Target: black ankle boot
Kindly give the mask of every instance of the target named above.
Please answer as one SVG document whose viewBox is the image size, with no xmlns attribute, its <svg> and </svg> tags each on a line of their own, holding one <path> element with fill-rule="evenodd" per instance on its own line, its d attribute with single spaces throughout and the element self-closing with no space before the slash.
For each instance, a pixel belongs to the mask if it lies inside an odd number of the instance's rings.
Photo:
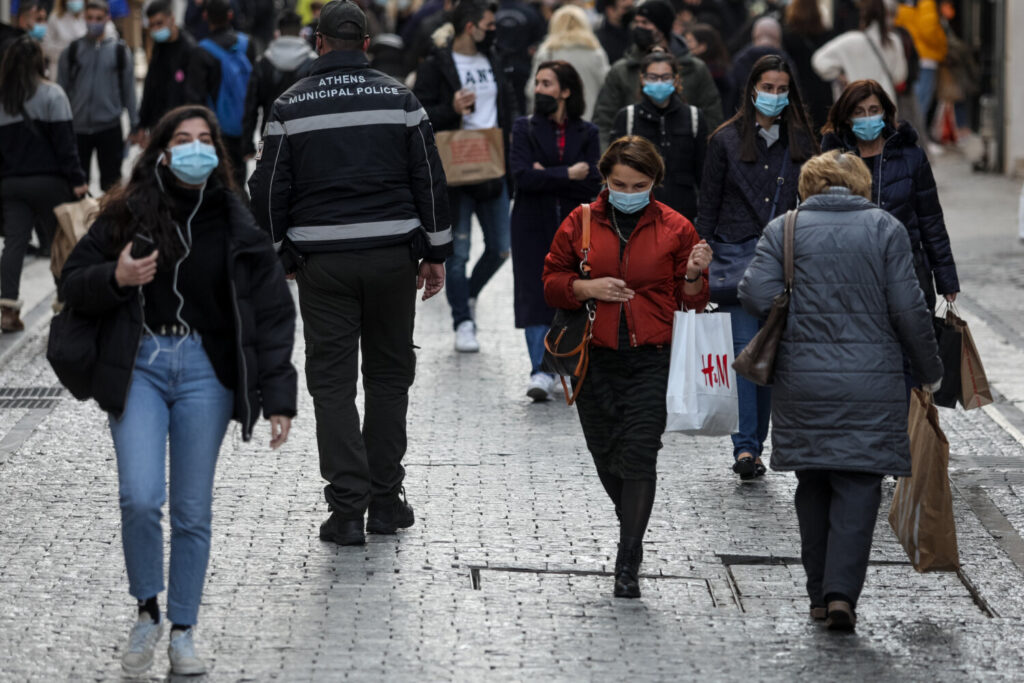
<svg viewBox="0 0 1024 683">
<path fill-rule="evenodd" d="M 639 571 L 642 560 L 642 541 L 638 540 L 630 543 L 620 543 L 616 560 L 615 573 L 614 596 L 618 598 L 639 598 L 641 594 L 639 586 Z"/>
</svg>

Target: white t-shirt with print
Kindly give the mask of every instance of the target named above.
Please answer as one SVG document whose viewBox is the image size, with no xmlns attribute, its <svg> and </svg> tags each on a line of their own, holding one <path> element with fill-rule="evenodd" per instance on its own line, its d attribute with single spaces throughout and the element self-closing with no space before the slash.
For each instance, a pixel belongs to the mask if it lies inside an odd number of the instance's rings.
<svg viewBox="0 0 1024 683">
<path fill-rule="evenodd" d="M 498 92 L 492 68 L 488 59 L 482 54 L 471 56 L 463 55 L 453 50 L 452 54 L 462 87 L 476 93 L 475 110 L 463 116 L 463 129 L 474 130 L 498 127 L 497 96 Z"/>
</svg>

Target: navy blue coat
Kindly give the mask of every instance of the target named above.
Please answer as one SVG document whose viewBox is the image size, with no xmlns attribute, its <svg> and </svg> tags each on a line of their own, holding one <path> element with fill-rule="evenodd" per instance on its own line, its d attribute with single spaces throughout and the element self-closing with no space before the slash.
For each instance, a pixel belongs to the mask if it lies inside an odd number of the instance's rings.
<svg viewBox="0 0 1024 683">
<path fill-rule="evenodd" d="M 761 235 L 763 227 L 772 219 L 772 205 L 784 160 L 789 154 L 787 124 L 781 122 L 782 133 L 778 141 L 769 148 L 761 137 L 757 135 L 758 160 L 750 163 L 740 161 L 740 134 L 737 124 L 723 126 L 710 138 L 700 189 L 700 201 L 696 227 L 702 238 L 734 243 Z M 782 215 L 788 210 L 796 207 L 798 200 L 797 186 L 802 163 L 790 160 L 786 166 L 775 215 Z"/>
<path fill-rule="evenodd" d="M 915 266 L 928 303 L 934 308 L 936 288 L 940 294 L 956 293 L 960 290 L 956 268 L 933 174 L 925 153 L 917 144 L 918 134 L 908 122 L 902 121 L 896 130 L 889 128 L 882 132 L 886 139 L 882 153 L 872 166 L 872 200 L 899 220 L 907 229 L 914 252 Z M 850 130 L 826 133 L 822 142 L 823 151 L 838 149 L 859 154 L 858 143 Z"/>
<path fill-rule="evenodd" d="M 511 251 L 514 279 L 515 327 L 520 328 L 533 325 L 550 325 L 554 312 L 544 300 L 542 276 L 545 260 L 557 229 L 574 208 L 595 198 L 600 189 L 601 179 L 597 168 L 600 152 L 598 127 L 583 120 L 567 121 L 564 158 L 559 160 L 555 126 L 548 118 L 535 116 L 518 118 L 514 123 L 511 143 L 510 164 L 516 187 L 515 199 L 511 215 Z M 590 172 L 585 179 L 578 181 L 568 179 L 568 167 L 580 161 L 590 164 Z M 539 161 L 545 170 L 537 170 L 532 167 Z"/>
</svg>

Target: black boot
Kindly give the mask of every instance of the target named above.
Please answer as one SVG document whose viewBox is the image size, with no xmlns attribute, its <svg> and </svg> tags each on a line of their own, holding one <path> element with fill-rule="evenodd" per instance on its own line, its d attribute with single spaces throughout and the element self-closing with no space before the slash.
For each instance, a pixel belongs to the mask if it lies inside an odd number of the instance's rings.
<svg viewBox="0 0 1024 683">
<path fill-rule="evenodd" d="M 639 571 L 642 560 L 642 540 L 629 539 L 629 543 L 620 543 L 616 560 L 615 573 L 614 596 L 618 598 L 639 598 L 641 594 L 639 586 Z"/>
</svg>

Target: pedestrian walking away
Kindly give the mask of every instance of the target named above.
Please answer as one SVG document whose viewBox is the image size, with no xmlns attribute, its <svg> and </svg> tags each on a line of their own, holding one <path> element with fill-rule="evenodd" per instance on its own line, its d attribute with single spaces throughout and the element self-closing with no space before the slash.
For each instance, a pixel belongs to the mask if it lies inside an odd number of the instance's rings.
<svg viewBox="0 0 1024 683">
<path fill-rule="evenodd" d="M 796 205 L 800 166 L 818 150 L 789 62 L 777 56 L 766 56 L 757 61 L 744 88 L 739 111 L 713 134 L 710 140 L 702 179 L 697 230 L 716 250 L 716 259 L 711 268 L 712 300 L 719 304 L 719 311 L 730 315 L 736 357 L 760 330 L 761 321 L 746 312 L 735 297 L 739 278 L 752 257 L 756 241 L 767 223 Z M 742 480 L 749 481 L 767 472 L 761 458 L 770 422 L 770 389 L 737 376 L 739 408 L 739 431 L 732 436 L 734 464 L 733 468 Z"/>
<path fill-rule="evenodd" d="M 418 69 L 414 91 L 428 114 L 436 131 L 458 130 L 501 129 L 506 151 L 514 112 L 515 99 L 511 84 L 492 50 L 495 32 L 495 5 L 485 0 L 461 0 L 450 13 L 455 33 L 452 41 L 436 47 Z M 446 295 L 452 312 L 456 352 L 478 352 L 480 347 L 476 336 L 475 305 L 480 293 L 509 256 L 510 238 L 508 183 L 506 177 L 451 189 L 449 196 L 454 232 L 453 253 L 446 263 L 447 281 Z M 473 214 L 478 218 L 484 239 L 484 250 L 478 261 L 469 269 Z"/>
<path fill-rule="evenodd" d="M 866 80 L 851 83 L 831 109 L 821 145 L 824 150 L 838 149 L 854 153 L 862 158 L 871 172 L 872 183 L 870 199 L 897 218 L 907 231 L 912 246 L 915 271 L 929 309 L 934 310 L 937 301 L 936 288 L 948 303 L 955 301 L 960 288 L 957 270 L 934 177 L 926 153 L 920 146 L 918 133 L 908 121 L 896 121 L 896 106 L 878 82 Z M 908 360 L 907 366 L 907 399 L 912 388 L 920 385 L 914 380 Z"/>
<path fill-rule="evenodd" d="M 369 45 L 365 14 L 353 3 L 340 0 L 326 4 L 320 15 L 317 38 L 319 56 L 309 73 L 274 103 L 255 172 L 249 184 L 255 215 L 278 246 L 287 271 L 297 279 L 306 346 L 306 378 L 315 408 L 320 465 L 330 517 L 320 528 L 320 539 L 346 545 L 365 543 L 365 532 L 391 534 L 414 523 L 414 511 L 404 498 L 402 461 L 407 447 L 406 424 L 409 389 L 416 373 L 413 334 L 416 290 L 425 286 L 424 301 L 439 293 L 444 285 L 444 262 L 452 247 L 445 178 L 426 113 L 414 95 L 395 79 L 369 68 L 366 51 Z M 356 402 L 360 346 L 366 406 L 362 428 Z"/>
<path fill-rule="evenodd" d="M 616 140 L 601 158 L 598 168 L 607 186 L 592 205 L 576 208 L 560 226 L 546 258 L 543 276 L 545 297 L 550 307 L 577 309 L 587 303 L 595 308 L 589 368 L 576 403 L 582 429 L 600 480 L 620 519 L 620 534 L 615 566 L 614 596 L 626 598 L 640 598 L 639 576 L 643 541 L 655 497 L 657 457 L 666 423 L 666 396 L 674 311 L 682 308 L 702 311 L 710 299 L 706 270 L 713 252 L 687 219 L 660 202 L 651 200 L 651 191 L 664 179 L 664 165 L 655 147 L 645 138 L 633 136 Z M 585 257 L 591 269 L 589 279 L 580 278 L 584 221 L 589 219 L 590 248 Z"/>
<path fill-rule="evenodd" d="M 120 182 L 125 142 L 121 121 L 123 111 L 127 111 L 131 128 L 129 140 L 134 142 L 137 138 L 139 123 L 136 101 L 133 55 L 123 41 L 105 37 L 105 29 L 110 17 L 108 5 L 104 0 L 88 0 L 85 11 L 87 35 L 72 42 L 61 55 L 58 71 L 58 83 L 66 92 L 71 102 L 79 157 L 88 180 L 92 156 L 95 150 L 100 172 L 100 187 L 105 192 Z"/>
<path fill-rule="evenodd" d="M 668 53 L 656 52 L 646 56 L 641 64 L 639 86 L 643 95 L 638 104 L 627 106 L 618 113 L 615 123 L 615 136 L 640 135 L 655 144 L 666 166 L 666 177 L 663 185 L 654 189 L 656 198 L 692 221 L 696 219 L 698 192 L 706 154 L 708 131 L 703 115 L 697 107 L 687 104 L 678 60 Z"/>
<path fill-rule="evenodd" d="M 213 485 L 218 453 L 230 419 L 241 422 L 243 440 L 249 441 L 261 411 L 270 420 L 272 449 L 285 443 L 296 411 L 297 377 L 291 362 L 296 312 L 278 258 L 236 189 L 214 113 L 203 107 L 187 106 L 170 111 L 158 122 L 126 185 L 110 192 L 94 225 L 72 252 L 62 271 L 61 296 L 72 313 L 93 321 L 98 332 L 63 342 L 82 351 L 76 357 L 96 357 L 95 366 L 83 369 L 92 396 L 107 413 L 117 460 L 122 539 L 131 596 L 138 600 L 138 618 L 123 649 L 122 666 L 126 674 L 139 675 L 149 668 L 164 627 L 157 596 L 165 589 L 161 510 L 167 495 L 164 475 L 169 448 L 171 549 L 166 619 L 172 623 L 168 652 L 173 674 L 201 674 L 207 666 L 196 653 L 194 633 L 210 551 Z"/>
<path fill-rule="evenodd" d="M 78 157 L 73 128 L 71 107 L 67 97 L 60 87 L 46 80 L 43 53 L 37 40 L 25 35 L 10 42 L 0 68 L 0 187 L 5 235 L 0 261 L 0 330 L 5 333 L 24 330 L 24 325 L 20 318 L 20 280 L 25 256 L 34 225 L 40 225 L 47 254 L 56 229 L 55 205 L 86 195 L 88 185 Z"/>
<path fill-rule="evenodd" d="M 557 377 L 542 370 L 545 337 L 555 313 L 544 299 L 542 276 L 545 258 L 558 228 L 569 213 L 581 203 L 591 201 L 600 190 L 600 177 L 597 167 L 600 152 L 597 127 L 581 119 L 585 104 L 585 89 L 577 72 L 567 61 L 552 61 L 540 63 L 535 79 L 534 116 L 519 118 L 512 129 L 511 166 L 516 192 L 511 218 L 512 260 L 515 287 L 514 298 L 516 327 L 524 330 L 531 363 L 531 374 L 526 394 L 535 401 L 545 401 L 563 389 Z"/>
<path fill-rule="evenodd" d="M 871 174 L 856 154 L 832 151 L 805 162 L 798 187 L 803 200 L 796 219 L 792 257 L 794 272 L 788 316 L 776 357 L 772 398 L 772 469 L 797 473 L 795 500 L 812 619 L 826 620 L 829 629 L 852 630 L 856 621 L 856 607 L 865 579 L 881 494 L 882 476 L 911 476 L 910 448 L 901 356 L 907 352 L 915 376 L 935 390 L 943 373 L 932 325 L 932 314 L 917 283 L 910 241 L 899 221 L 870 202 Z M 767 317 L 774 298 L 785 289 L 783 217 L 768 224 L 738 290 L 747 313 L 756 318 Z"/>
</svg>

